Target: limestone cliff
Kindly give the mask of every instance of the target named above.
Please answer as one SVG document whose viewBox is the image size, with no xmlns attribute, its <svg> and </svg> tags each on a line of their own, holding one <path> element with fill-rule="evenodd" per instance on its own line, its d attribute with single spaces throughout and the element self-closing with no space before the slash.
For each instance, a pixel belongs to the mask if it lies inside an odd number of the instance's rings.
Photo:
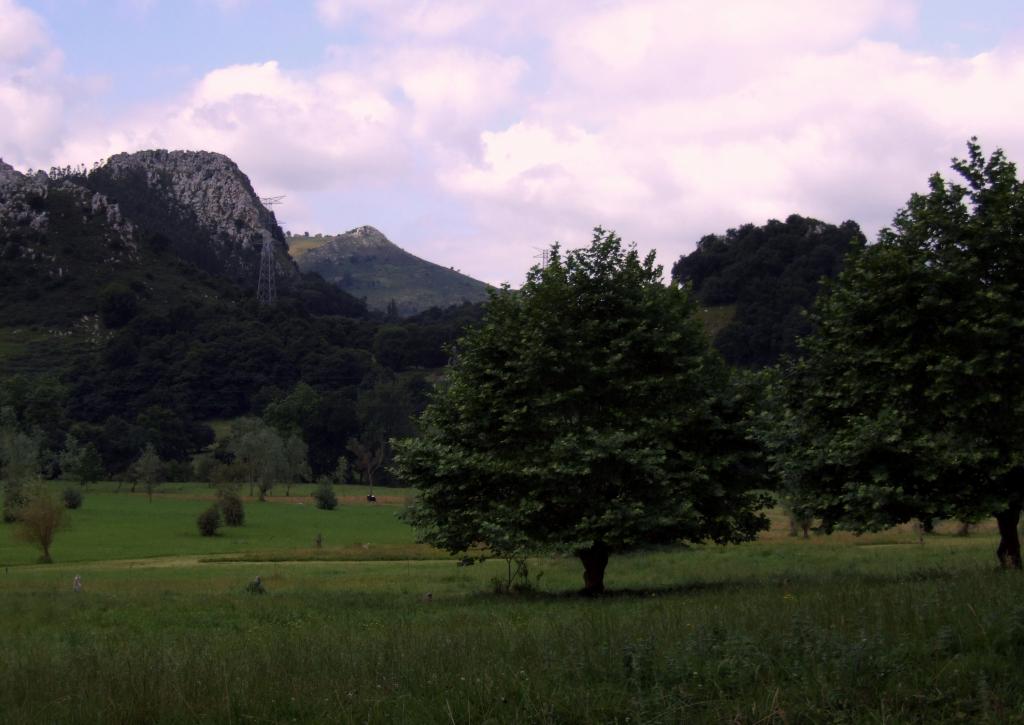
<svg viewBox="0 0 1024 725">
<path fill-rule="evenodd" d="M 151 241 L 158 245 L 167 245 L 181 257 L 212 273 L 224 275 L 242 284 L 257 279 L 263 239 L 271 238 L 275 247 L 279 283 L 287 284 L 299 274 L 288 254 L 284 236 L 272 212 L 261 203 L 248 178 L 230 158 L 220 154 L 201 151 L 149 150 L 115 155 L 89 174 L 87 182 L 90 187 L 118 200 L 129 217 L 148 230 Z"/>
</svg>

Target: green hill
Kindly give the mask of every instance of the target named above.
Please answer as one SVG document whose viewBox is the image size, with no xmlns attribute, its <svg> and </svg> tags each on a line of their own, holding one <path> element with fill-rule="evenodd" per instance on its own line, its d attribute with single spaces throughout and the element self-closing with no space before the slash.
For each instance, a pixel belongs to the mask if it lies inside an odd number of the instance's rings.
<svg viewBox="0 0 1024 725">
<path fill-rule="evenodd" d="M 731 364 L 755 368 L 773 364 L 781 356 L 797 354 L 796 340 L 810 331 L 810 323 L 805 314 L 816 298 L 821 278 L 834 278 L 840 272 L 845 254 L 851 247 L 864 244 L 864 238 L 857 224 L 849 220 L 838 226 L 792 214 L 785 221 L 771 220 L 763 226 L 747 224 L 720 235 L 707 235 L 700 240 L 695 251 L 680 258 L 672 268 L 672 280 L 691 284 L 716 347 Z"/>
<path fill-rule="evenodd" d="M 458 272 L 419 258 L 398 247 L 373 227 L 363 226 L 340 235 L 319 237 L 293 235 L 286 238 L 291 252 L 302 272 L 314 272 L 356 298 L 364 298 L 370 309 L 384 311 L 393 300 L 399 315 L 409 316 L 436 306 L 442 308 L 467 302 L 481 302 L 487 299 L 488 285 Z"/>
<path fill-rule="evenodd" d="M 208 421 L 261 415 L 271 406 L 291 410 L 291 417 L 277 417 L 283 435 L 299 434 L 307 445 L 313 474 L 334 471 L 349 439 L 372 433 L 382 440 L 408 430 L 408 417 L 422 408 L 433 370 L 448 360 L 443 348 L 478 316 L 479 306 L 467 305 L 404 319 L 369 311 L 364 303 L 316 275 L 300 272 L 289 256 L 283 232 L 236 165 L 224 156 L 201 152 L 149 151 L 116 156 L 91 170 L 66 168 L 27 176 L 0 162 L 0 427 L 37 436 L 47 476 L 56 474 L 57 456 L 69 434 L 98 450 L 108 475 L 124 471 L 150 443 L 163 460 L 186 466 L 194 454 L 215 442 Z M 270 307 L 255 300 L 262 244 L 270 242 L 277 261 L 277 301 Z"/>
</svg>

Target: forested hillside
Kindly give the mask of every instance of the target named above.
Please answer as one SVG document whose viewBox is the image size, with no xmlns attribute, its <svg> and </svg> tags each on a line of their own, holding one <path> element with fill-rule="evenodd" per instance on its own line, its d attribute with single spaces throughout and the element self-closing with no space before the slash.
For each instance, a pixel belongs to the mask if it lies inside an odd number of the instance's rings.
<svg viewBox="0 0 1024 725">
<path fill-rule="evenodd" d="M 796 339 L 810 332 L 810 324 L 805 315 L 817 295 L 821 278 L 834 278 L 841 270 L 844 256 L 851 248 L 864 245 L 865 239 L 856 222 L 847 221 L 838 226 L 792 214 L 783 222 L 772 220 L 762 226 L 748 224 L 729 230 L 723 235 L 709 234 L 700 240 L 695 251 L 680 258 L 672 267 L 672 280 L 691 284 L 698 299 L 709 310 L 705 313 L 713 322 L 714 344 L 730 363 L 746 367 L 762 367 L 774 363 L 783 355 L 796 354 Z"/>
<path fill-rule="evenodd" d="M 290 235 L 287 240 L 301 270 L 316 273 L 354 296 L 365 300 L 370 309 L 382 311 L 390 309 L 402 316 L 414 315 L 434 307 L 446 307 L 464 302 L 477 303 L 487 299 L 487 285 L 462 273 L 419 258 L 396 245 L 375 228 L 364 226 L 336 236 L 317 237 Z"/>
<path fill-rule="evenodd" d="M 172 473 L 206 448 L 218 464 L 229 464 L 236 455 L 222 438 L 214 449 L 216 422 L 256 416 L 283 438 L 299 436 L 307 447 L 312 476 L 349 469 L 355 464 L 352 441 L 388 456 L 387 438 L 411 431 L 410 416 L 422 408 L 432 371 L 448 359 L 444 349 L 479 312 L 469 304 L 405 319 L 368 311 L 364 303 L 313 274 L 301 274 L 288 256 L 283 234 L 242 173 L 228 158 L 213 154 L 146 152 L 119 156 L 93 169 L 59 169 L 29 177 L 4 166 L 0 191 L 0 426 L 25 432 L 38 443 L 46 471 L 56 475 L 68 436 L 99 451 L 106 476 L 124 472 L 151 444 Z M 267 237 L 274 246 L 278 270 L 278 298 L 274 306 L 260 306 L 255 298 L 260 246 Z"/>
</svg>

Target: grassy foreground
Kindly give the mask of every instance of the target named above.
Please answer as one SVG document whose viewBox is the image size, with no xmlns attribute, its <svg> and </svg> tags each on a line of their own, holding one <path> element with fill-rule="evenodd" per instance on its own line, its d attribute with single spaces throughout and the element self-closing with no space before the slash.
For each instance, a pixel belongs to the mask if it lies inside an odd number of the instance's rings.
<svg viewBox="0 0 1024 725">
<path fill-rule="evenodd" d="M 490 580 L 504 573 L 501 561 L 460 568 L 451 560 L 425 557 L 354 561 L 344 540 L 334 560 L 305 560 L 304 538 L 291 550 L 288 530 L 303 536 L 314 514 L 337 515 L 338 528 L 361 532 L 352 539 L 375 546 L 411 546 L 412 535 L 392 518 L 398 506 L 349 506 L 327 514 L 282 502 L 248 506 L 253 528 L 231 546 L 165 556 L 146 554 L 121 531 L 126 556 L 114 560 L 96 538 L 123 506 L 176 520 L 176 505 L 197 501 L 170 496 L 153 502 L 123 495 L 89 496 L 72 529 L 81 538 L 67 550 L 54 549 L 55 566 L 13 565 L 12 556 L 26 547 L 1 539 L 0 603 L 0 721 L 7 723 L 263 722 L 578 723 L 776 722 L 781 723 L 1024 722 L 1024 700 L 1018 670 L 1024 651 L 1024 577 L 995 570 L 991 531 L 964 539 L 945 534 L 919 541 L 910 530 L 859 538 L 841 535 L 796 541 L 776 530 L 757 543 L 734 548 L 698 547 L 614 557 L 607 573 L 612 594 L 596 601 L 578 599 L 579 566 L 571 557 L 530 561 L 536 592 L 506 597 L 490 594 Z M 244 584 L 258 573 L 269 588 L 266 596 L 245 595 Z M 76 595 L 70 587 L 73 575 L 81 574 L 86 590 Z M 192 521 L 181 546 L 200 541 Z M 91 508 L 99 519 L 92 524 L 82 517 Z"/>
</svg>

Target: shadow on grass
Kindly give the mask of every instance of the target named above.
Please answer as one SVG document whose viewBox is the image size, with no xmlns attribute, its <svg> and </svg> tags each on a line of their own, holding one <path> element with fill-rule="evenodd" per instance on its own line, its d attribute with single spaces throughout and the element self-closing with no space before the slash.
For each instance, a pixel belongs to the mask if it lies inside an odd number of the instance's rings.
<svg viewBox="0 0 1024 725">
<path fill-rule="evenodd" d="M 797 586 L 818 585 L 834 583 L 862 586 L 879 586 L 952 580 L 962 576 L 963 571 L 953 571 L 936 568 L 929 568 L 916 571 L 887 574 L 846 572 L 823 576 L 789 576 L 740 580 L 696 581 L 671 585 L 636 588 L 610 588 L 597 595 L 589 594 L 582 590 L 543 591 L 530 588 L 518 589 L 510 593 L 488 592 L 478 592 L 475 597 L 492 600 L 533 602 L 540 601 L 595 601 L 629 599 L 646 599 L 664 596 L 686 596 L 743 591 L 785 589 Z M 1005 573 L 1002 569 L 994 567 L 978 572 Z"/>
</svg>

